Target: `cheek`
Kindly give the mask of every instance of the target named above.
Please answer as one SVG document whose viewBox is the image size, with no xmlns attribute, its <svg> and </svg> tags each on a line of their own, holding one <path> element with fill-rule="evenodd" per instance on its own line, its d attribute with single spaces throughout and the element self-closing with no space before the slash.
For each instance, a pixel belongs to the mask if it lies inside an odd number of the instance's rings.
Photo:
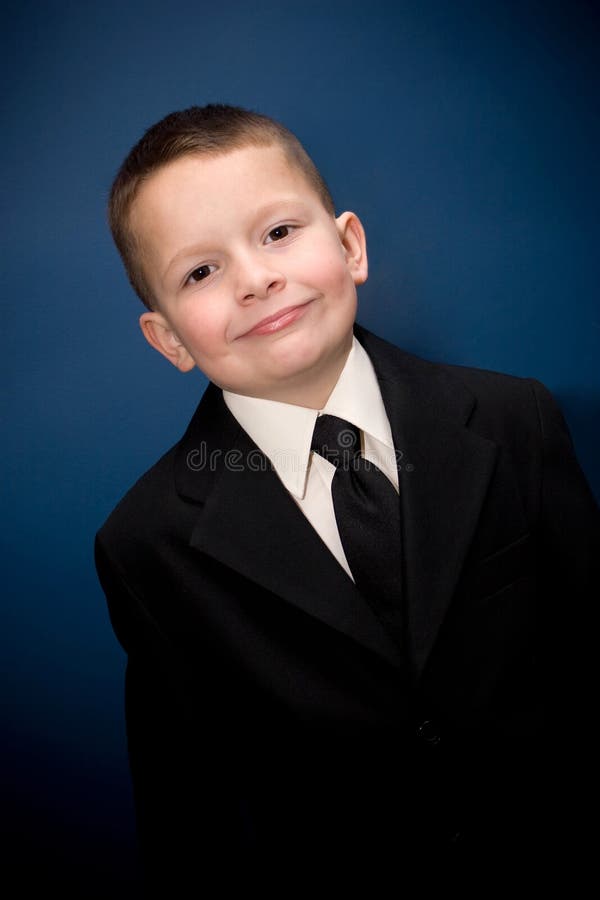
<svg viewBox="0 0 600 900">
<path fill-rule="evenodd" d="M 356 299 L 356 287 L 349 270 L 346 265 L 345 260 L 333 260 L 327 268 L 323 270 L 323 283 L 332 298 L 337 301 L 342 301 L 350 303 L 354 303 Z"/>
<path fill-rule="evenodd" d="M 223 313 L 223 307 L 216 304 L 196 302 L 195 307 L 184 317 L 178 333 L 184 344 L 193 355 L 210 358 L 223 355 L 227 348 L 226 335 L 227 320 Z"/>
<path fill-rule="evenodd" d="M 306 254 L 301 265 L 297 270 L 298 280 L 305 280 L 321 291 L 335 295 L 341 293 L 353 284 L 350 274 L 341 251 L 334 247 L 326 254 L 317 250 Z"/>
</svg>

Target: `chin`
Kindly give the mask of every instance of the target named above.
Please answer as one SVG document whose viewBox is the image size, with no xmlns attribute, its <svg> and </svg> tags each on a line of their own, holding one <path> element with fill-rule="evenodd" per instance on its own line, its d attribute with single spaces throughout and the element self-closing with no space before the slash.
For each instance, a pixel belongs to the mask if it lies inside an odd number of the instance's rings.
<svg viewBox="0 0 600 900">
<path fill-rule="evenodd" d="M 283 347 L 273 360 L 273 368 L 280 377 L 293 377 L 313 369 L 333 355 L 330 349 L 319 344 L 315 341 L 300 340 Z"/>
</svg>

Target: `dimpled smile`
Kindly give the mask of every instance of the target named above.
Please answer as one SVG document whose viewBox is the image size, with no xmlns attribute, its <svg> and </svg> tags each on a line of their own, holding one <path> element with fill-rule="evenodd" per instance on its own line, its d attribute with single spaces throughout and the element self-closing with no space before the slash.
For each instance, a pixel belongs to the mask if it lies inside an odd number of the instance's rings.
<svg viewBox="0 0 600 900">
<path fill-rule="evenodd" d="M 281 330 L 288 326 L 302 317 L 312 301 L 308 301 L 307 303 L 283 309 L 273 315 L 262 320 L 239 337 L 247 337 L 272 334 Z"/>
</svg>

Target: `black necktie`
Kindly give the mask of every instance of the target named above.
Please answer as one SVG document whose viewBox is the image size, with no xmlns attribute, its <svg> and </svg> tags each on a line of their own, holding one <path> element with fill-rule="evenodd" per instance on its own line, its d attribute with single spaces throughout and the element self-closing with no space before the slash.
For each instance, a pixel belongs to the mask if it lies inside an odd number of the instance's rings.
<svg viewBox="0 0 600 900">
<path fill-rule="evenodd" d="M 317 417 L 311 448 L 337 467 L 332 482 L 332 497 L 339 533 L 346 557 L 356 585 L 398 644 L 402 645 L 401 588 L 401 533 L 399 497 L 393 485 L 380 469 L 361 455 L 360 436 L 357 427 L 330 414 Z"/>
</svg>

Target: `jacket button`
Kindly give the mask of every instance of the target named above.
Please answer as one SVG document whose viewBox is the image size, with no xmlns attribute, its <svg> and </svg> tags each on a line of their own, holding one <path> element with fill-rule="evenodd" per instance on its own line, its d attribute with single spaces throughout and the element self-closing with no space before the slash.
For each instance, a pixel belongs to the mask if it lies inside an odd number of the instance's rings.
<svg viewBox="0 0 600 900">
<path fill-rule="evenodd" d="M 437 745 L 440 741 L 440 736 L 434 722 L 432 720 L 426 719 L 419 723 L 417 727 L 417 734 L 420 739 L 431 745 Z"/>
</svg>

